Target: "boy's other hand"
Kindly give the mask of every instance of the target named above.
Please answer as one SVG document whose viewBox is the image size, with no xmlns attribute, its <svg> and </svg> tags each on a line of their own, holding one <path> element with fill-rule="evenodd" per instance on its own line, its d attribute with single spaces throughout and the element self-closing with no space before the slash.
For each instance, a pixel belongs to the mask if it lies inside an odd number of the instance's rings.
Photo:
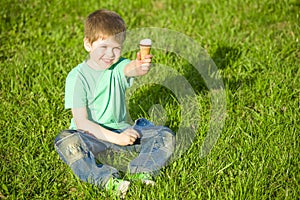
<svg viewBox="0 0 300 200">
<path fill-rule="evenodd" d="M 131 128 L 129 128 L 125 130 L 119 134 L 119 138 L 118 145 L 123 146 L 132 145 L 136 140 L 136 139 L 140 137 L 139 133 L 133 129 Z"/>
</svg>

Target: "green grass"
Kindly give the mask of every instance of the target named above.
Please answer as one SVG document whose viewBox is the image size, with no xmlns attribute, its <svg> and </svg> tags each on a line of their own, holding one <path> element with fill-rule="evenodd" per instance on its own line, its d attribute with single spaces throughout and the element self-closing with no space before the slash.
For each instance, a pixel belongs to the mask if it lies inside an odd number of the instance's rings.
<svg viewBox="0 0 300 200">
<path fill-rule="evenodd" d="M 298 0 L 226 1 L 168 1 L 117 1 L 58 1 L 23 1 L 11 0 L 1 3 L 0 14 L 0 95 L 1 129 L 0 152 L 0 199 L 112 199 L 106 193 L 92 185 L 80 181 L 60 159 L 53 146 L 53 141 L 58 132 L 68 127 L 71 115 L 69 111 L 64 110 L 64 84 L 67 73 L 86 57 L 82 42 L 83 36 L 83 21 L 88 14 L 98 8 L 107 8 L 118 12 L 125 20 L 129 29 L 148 27 L 166 28 L 180 32 L 192 38 L 205 48 L 220 70 L 225 85 L 227 109 L 225 126 L 219 139 L 210 154 L 203 158 L 198 157 L 205 134 L 208 129 L 210 112 L 209 92 L 203 86 L 198 76 L 193 76 L 193 72 L 179 56 L 166 54 L 162 51 L 154 51 L 155 62 L 170 65 L 185 76 L 197 93 L 197 102 L 201 110 L 199 116 L 195 116 L 201 123 L 193 144 L 184 155 L 163 169 L 157 180 L 157 186 L 152 188 L 137 184 L 133 184 L 128 193 L 128 199 L 297 199 L 300 195 L 299 175 L 300 89 L 300 44 L 299 40 L 300 4 Z M 173 128 L 177 128 L 180 118 L 180 108 L 171 95 L 162 96 L 158 90 L 160 86 L 143 87 L 132 97 L 130 111 L 133 117 L 144 116 L 152 104 L 162 103 L 168 115 L 167 123 Z M 143 96 L 151 94 L 151 98 L 141 101 Z"/>
</svg>

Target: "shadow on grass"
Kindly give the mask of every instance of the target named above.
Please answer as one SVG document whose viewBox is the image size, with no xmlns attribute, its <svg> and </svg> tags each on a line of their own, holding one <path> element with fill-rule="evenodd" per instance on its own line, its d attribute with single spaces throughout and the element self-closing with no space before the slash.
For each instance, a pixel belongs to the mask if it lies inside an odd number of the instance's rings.
<svg viewBox="0 0 300 200">
<path fill-rule="evenodd" d="M 242 47 L 238 46 L 230 46 L 224 45 L 218 47 L 212 56 L 212 58 L 219 70 L 224 71 L 221 73 L 223 73 L 222 77 L 225 87 L 225 88 L 230 90 L 235 91 L 244 83 L 250 84 L 254 82 L 254 78 L 251 74 L 250 72 L 246 73 L 236 73 L 237 71 L 241 71 L 236 68 L 242 69 L 242 71 L 248 70 L 242 68 L 246 66 L 236 65 L 236 63 L 241 57 L 243 52 Z"/>
<path fill-rule="evenodd" d="M 172 107 L 172 111 L 177 112 L 177 114 L 171 113 L 164 113 L 169 116 L 163 120 L 165 124 L 164 125 L 170 127 L 175 131 L 179 128 L 174 125 L 179 123 L 180 119 L 178 118 L 178 113 L 181 113 L 180 105 L 176 100 L 174 93 L 169 89 L 161 85 L 155 84 L 151 84 L 153 85 L 148 85 L 142 86 L 133 94 L 129 100 L 128 108 L 130 115 L 133 120 L 143 117 L 149 119 L 151 118 L 149 111 L 153 105 L 161 105 L 162 108 L 166 110 L 167 107 Z M 164 124 L 155 124 L 158 125 L 162 125 Z"/>
<path fill-rule="evenodd" d="M 236 47 L 228 46 L 219 46 L 213 55 L 212 58 L 219 70 L 220 69 L 224 69 L 228 67 L 238 60 L 241 56 L 241 52 L 240 48 Z"/>
<path fill-rule="evenodd" d="M 155 84 L 150 85 L 146 85 L 142 86 L 136 91 L 130 97 L 128 104 L 128 110 L 130 114 L 130 117 L 134 120 L 140 117 L 151 119 L 149 112 L 153 105 L 159 105 L 166 110 L 165 115 L 167 115 L 164 126 L 165 125 L 169 127 L 176 132 L 179 128 L 182 109 L 180 103 L 173 92 L 169 89 L 161 85 Z M 174 65 L 175 70 L 181 71 L 180 73 L 188 82 L 196 95 L 201 95 L 205 96 L 209 90 L 203 78 L 198 70 L 192 65 L 186 61 L 181 61 L 182 65 L 181 63 L 178 70 Z M 225 46 L 219 46 L 213 55 L 212 58 L 218 68 L 218 69 L 225 70 L 233 65 L 241 56 L 242 52 L 241 48 L 237 47 Z M 230 90 L 234 90 L 238 88 L 242 81 L 245 81 L 240 78 L 235 79 L 223 78 L 223 80 L 229 88 Z M 168 57 L 168 63 L 174 63 L 178 62 L 178 54 L 171 52 L 165 52 L 165 56 Z M 178 88 L 181 85 L 175 83 Z"/>
</svg>

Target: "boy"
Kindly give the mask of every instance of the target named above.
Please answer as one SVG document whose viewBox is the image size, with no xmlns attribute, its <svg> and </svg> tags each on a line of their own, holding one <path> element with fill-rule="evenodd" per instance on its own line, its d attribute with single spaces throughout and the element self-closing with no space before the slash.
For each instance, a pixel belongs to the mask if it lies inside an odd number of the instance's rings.
<svg viewBox="0 0 300 200">
<path fill-rule="evenodd" d="M 174 136 L 171 130 L 165 127 L 154 126 L 152 123 L 145 119 L 138 119 L 133 126 L 126 122 L 125 91 L 132 83 L 133 77 L 147 74 L 151 65 L 152 55 L 148 55 L 142 61 L 140 58 L 140 52 L 137 53 L 137 59 L 132 61 L 121 57 L 121 50 L 125 37 L 126 28 L 123 19 L 117 14 L 111 11 L 105 10 L 98 10 L 89 15 L 85 23 L 85 28 L 84 47 L 89 54 L 89 58 L 71 71 L 66 79 L 65 98 L 65 109 L 71 109 L 73 118 L 71 122 L 70 130 L 63 131 L 55 138 L 55 147 L 63 161 L 69 165 L 72 170 L 81 180 L 92 183 L 123 196 L 125 195 L 131 180 L 139 180 L 147 184 L 154 184 L 152 178 L 160 168 L 164 166 L 174 150 Z M 129 173 L 125 180 L 121 179 L 118 170 L 114 166 L 110 166 L 104 155 L 118 154 L 115 152 L 133 152 L 137 152 L 137 156 L 128 162 L 128 169 Z"/>
</svg>

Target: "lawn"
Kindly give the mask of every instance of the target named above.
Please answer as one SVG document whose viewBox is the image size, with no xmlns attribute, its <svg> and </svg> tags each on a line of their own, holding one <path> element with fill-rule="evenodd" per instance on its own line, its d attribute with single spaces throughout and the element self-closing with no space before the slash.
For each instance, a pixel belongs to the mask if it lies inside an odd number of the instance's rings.
<svg viewBox="0 0 300 200">
<path fill-rule="evenodd" d="M 300 3 L 296 0 L 265 0 L 191 1 L 167 0 L 157 1 L 135 0 L 117 1 L 60 1 L 9 0 L 1 3 L 0 10 L 0 101 L 0 125 L 1 129 L 0 152 L 0 199 L 114 199 L 105 192 L 95 186 L 80 181 L 60 159 L 53 146 L 54 137 L 62 130 L 68 128 L 71 115 L 70 111 L 64 109 L 64 92 L 65 78 L 70 70 L 85 59 L 87 55 L 83 47 L 83 24 L 87 15 L 97 9 L 104 8 L 116 11 L 124 18 L 129 31 L 136 33 L 143 28 L 145 34 L 155 27 L 160 31 L 164 28 L 167 34 L 155 35 L 157 44 L 170 39 L 171 46 L 177 44 L 182 52 L 165 46 L 153 48 L 154 64 L 150 79 L 137 79 L 128 101 L 128 105 L 131 118 L 144 117 L 168 126 L 179 133 L 183 124 L 193 127 L 192 143 L 184 143 L 180 147 L 186 150 L 174 158 L 170 164 L 165 167 L 157 178 L 155 188 L 133 183 L 125 199 L 297 199 L 300 195 L 299 151 L 300 113 L 300 26 Z M 218 87 L 206 80 L 193 61 L 199 47 L 202 47 L 218 69 Z M 156 75 L 169 78 L 178 74 L 184 82 L 169 82 L 169 86 L 175 86 L 174 91 L 159 82 L 146 83 L 155 79 Z M 216 133 L 214 139 L 210 149 L 203 154 L 203 144 L 207 144 L 206 137 L 210 132 Z M 183 91 L 192 91 L 193 95 L 181 99 L 177 97 L 176 89 Z M 124 56 L 134 59 L 137 45 L 124 52 Z M 213 114 L 221 111 L 221 118 L 215 119 Z M 182 38 L 189 38 L 193 45 L 183 42 Z M 173 32 L 177 37 L 166 37 Z M 188 85 L 181 86 L 186 80 Z"/>
</svg>

